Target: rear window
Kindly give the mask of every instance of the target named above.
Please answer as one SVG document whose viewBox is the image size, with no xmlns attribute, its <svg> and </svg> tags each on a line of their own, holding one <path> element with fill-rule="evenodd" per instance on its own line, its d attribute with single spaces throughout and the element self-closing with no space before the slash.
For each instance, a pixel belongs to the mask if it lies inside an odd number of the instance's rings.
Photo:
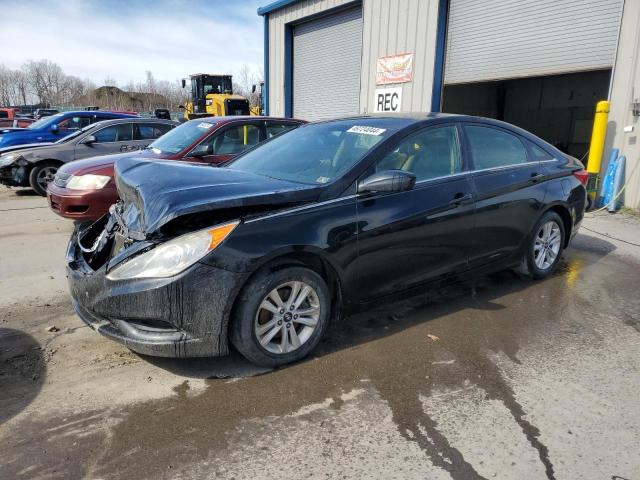
<svg viewBox="0 0 640 480">
<path fill-rule="evenodd" d="M 135 129 L 135 140 L 154 140 L 158 138 L 166 133 L 174 127 L 169 124 L 137 124 Z"/>
<path fill-rule="evenodd" d="M 524 145 L 517 136 L 495 128 L 475 125 L 464 127 L 469 143 L 475 169 L 479 170 L 519 164 L 527 162 L 527 154 Z"/>
<path fill-rule="evenodd" d="M 279 135 L 287 131 L 297 127 L 298 125 L 294 124 L 272 123 L 267 123 L 266 128 L 267 139 L 269 139 Z"/>
<path fill-rule="evenodd" d="M 94 134 L 96 138 L 96 143 L 106 143 L 115 142 L 132 141 L 132 124 L 124 124 L 122 125 L 117 125 L 108 127 L 100 130 Z"/>
<path fill-rule="evenodd" d="M 533 160 L 538 161 L 550 160 L 554 158 L 546 151 L 532 142 L 525 139 L 525 143 L 527 144 Z"/>
</svg>

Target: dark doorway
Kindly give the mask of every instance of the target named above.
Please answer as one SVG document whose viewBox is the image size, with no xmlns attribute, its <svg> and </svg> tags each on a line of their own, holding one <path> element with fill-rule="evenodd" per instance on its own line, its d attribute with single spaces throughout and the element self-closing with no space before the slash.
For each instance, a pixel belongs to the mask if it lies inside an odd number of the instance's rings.
<svg viewBox="0 0 640 480">
<path fill-rule="evenodd" d="M 445 85 L 443 92 L 443 112 L 475 115 L 499 119 L 514 124 L 531 132 L 573 156 L 581 159 L 588 150 L 595 107 L 598 101 L 607 99 L 611 69 L 558 75 L 534 77 L 488 82 L 451 85 Z"/>
</svg>

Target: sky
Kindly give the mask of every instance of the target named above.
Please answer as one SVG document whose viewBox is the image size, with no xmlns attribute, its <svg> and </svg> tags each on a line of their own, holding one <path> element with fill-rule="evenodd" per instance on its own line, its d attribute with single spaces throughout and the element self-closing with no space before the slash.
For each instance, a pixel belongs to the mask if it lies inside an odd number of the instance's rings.
<svg viewBox="0 0 640 480">
<path fill-rule="evenodd" d="M 48 59 L 60 65 L 66 74 L 90 79 L 100 86 L 109 76 L 122 86 L 130 81 L 143 82 L 149 69 L 157 80 L 176 80 L 194 73 L 237 73 L 245 63 L 256 74 L 263 64 L 263 19 L 257 15 L 257 8 L 272 0 L 12 0 L 0 0 L 2 46 L 0 50 L 0 63 L 15 70 L 28 60 Z"/>
</svg>

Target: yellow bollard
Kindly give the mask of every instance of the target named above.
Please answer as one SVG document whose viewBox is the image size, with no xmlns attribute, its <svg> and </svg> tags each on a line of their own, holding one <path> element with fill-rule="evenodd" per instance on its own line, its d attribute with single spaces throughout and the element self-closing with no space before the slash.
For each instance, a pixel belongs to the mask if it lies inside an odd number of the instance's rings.
<svg viewBox="0 0 640 480">
<path fill-rule="evenodd" d="M 603 154 L 609 110 L 609 101 L 599 101 L 596 106 L 596 111 L 594 120 L 587 165 L 587 172 L 591 174 L 599 174 L 601 166 L 601 162 Z"/>
</svg>

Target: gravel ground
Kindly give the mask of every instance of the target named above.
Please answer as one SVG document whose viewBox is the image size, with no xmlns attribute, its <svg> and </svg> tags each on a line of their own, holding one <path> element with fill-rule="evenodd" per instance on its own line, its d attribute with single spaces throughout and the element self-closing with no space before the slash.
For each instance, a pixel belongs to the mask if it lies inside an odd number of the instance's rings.
<svg viewBox="0 0 640 480">
<path fill-rule="evenodd" d="M 67 295 L 63 259 L 71 224 L 50 213 L 42 197 L 0 188 L 0 479 L 372 478 L 486 479 L 640 479 L 640 295 L 640 246 L 640 221 L 632 215 L 591 214 L 553 277 L 536 283 L 507 272 L 444 288 L 354 316 L 334 325 L 313 358 L 272 372 L 257 369 L 235 354 L 223 359 L 170 360 L 142 357 L 94 333 L 73 314 Z"/>
</svg>

